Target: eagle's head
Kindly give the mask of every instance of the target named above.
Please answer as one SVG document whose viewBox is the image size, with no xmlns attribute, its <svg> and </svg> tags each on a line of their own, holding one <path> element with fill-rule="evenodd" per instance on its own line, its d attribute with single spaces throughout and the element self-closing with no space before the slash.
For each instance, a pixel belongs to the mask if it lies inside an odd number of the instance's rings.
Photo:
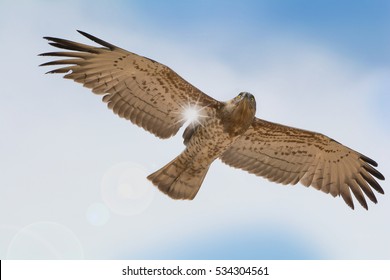
<svg viewBox="0 0 390 280">
<path fill-rule="evenodd" d="M 254 114 L 256 110 L 256 104 L 255 97 L 251 94 L 247 92 L 241 92 L 241 93 L 231 100 L 230 102 L 234 104 L 238 107 L 237 108 L 243 107 L 245 108 L 244 110 L 248 109 L 254 112 L 252 113 Z"/>
<path fill-rule="evenodd" d="M 250 119 L 251 122 L 254 116 L 255 116 L 256 110 L 256 103 L 255 99 L 253 95 L 247 92 L 241 92 L 241 93 L 231 100 L 227 102 L 227 110 L 231 111 L 232 117 L 233 118 L 238 120 L 241 122 L 245 122 L 246 119 Z"/>
<path fill-rule="evenodd" d="M 227 101 L 222 111 L 222 119 L 224 119 L 225 125 L 228 127 L 229 133 L 236 134 L 240 134 L 247 130 L 250 125 L 255 117 L 256 109 L 256 103 L 255 99 L 253 95 L 247 92 L 241 92 L 240 94 L 231 100 Z"/>
</svg>

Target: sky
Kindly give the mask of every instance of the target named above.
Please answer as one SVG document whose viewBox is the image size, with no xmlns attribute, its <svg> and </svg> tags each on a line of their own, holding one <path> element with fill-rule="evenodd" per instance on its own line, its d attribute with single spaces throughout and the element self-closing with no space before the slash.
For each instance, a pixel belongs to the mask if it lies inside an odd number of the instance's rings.
<svg viewBox="0 0 390 280">
<path fill-rule="evenodd" d="M 192 201 L 175 201 L 160 193 L 145 177 L 166 164 L 184 149 L 181 136 L 183 130 L 169 140 L 161 140 L 111 113 L 99 99 L 87 89 L 58 75 L 43 75 L 50 69 L 37 66 L 48 61 L 37 54 L 55 50 L 41 37 L 52 36 L 88 43 L 76 30 L 82 30 L 128 50 L 166 64 L 195 86 L 218 100 L 229 100 L 243 90 L 251 92 L 257 99 L 257 117 L 283 124 L 323 133 L 377 161 L 385 177 L 390 177 L 390 112 L 390 39 L 388 32 L 390 25 L 390 2 L 377 0 L 364 1 L 316 1 L 302 0 L 280 1 L 42 1 L 22 1 L 0 0 L 0 55 L 1 59 L 0 150 L 0 259 L 390 259 L 390 248 L 388 214 L 390 210 L 389 181 L 380 182 L 386 195 L 377 194 L 378 204 L 369 203 L 368 212 L 356 203 L 354 212 L 342 200 L 301 185 L 283 186 L 227 166 L 217 160 L 212 165 L 196 198 Z"/>
</svg>

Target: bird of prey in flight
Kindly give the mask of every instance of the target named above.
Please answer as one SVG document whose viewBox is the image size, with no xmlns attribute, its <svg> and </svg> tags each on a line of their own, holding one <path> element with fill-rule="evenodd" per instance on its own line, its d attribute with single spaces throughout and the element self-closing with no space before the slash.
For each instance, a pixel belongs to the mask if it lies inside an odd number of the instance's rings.
<svg viewBox="0 0 390 280">
<path fill-rule="evenodd" d="M 368 209 L 365 196 L 375 203 L 378 203 L 373 190 L 385 194 L 376 179 L 384 180 L 384 176 L 374 168 L 378 163 L 364 155 L 353 150 L 322 134 L 277 124 L 255 117 L 256 103 L 253 94 L 243 92 L 227 102 L 221 102 L 207 95 L 186 81 L 170 68 L 154 60 L 132 53 L 79 30 L 78 32 L 101 46 L 96 47 L 54 37 L 44 37 L 53 46 L 63 50 L 40 55 L 61 58 L 41 65 L 42 66 L 60 65 L 60 68 L 47 72 L 65 74 L 64 78 L 71 79 L 91 89 L 94 94 L 102 95 L 102 99 L 115 114 L 126 119 L 161 138 L 168 138 L 176 134 L 181 126 L 186 122 L 185 112 L 189 108 L 197 114 L 197 119 L 185 129 L 183 134 L 185 150 L 165 166 L 147 177 L 150 181 L 171 198 L 192 200 L 196 195 L 212 162 L 218 158 L 228 165 L 239 168 L 277 183 L 294 185 L 299 182 L 335 196 L 341 196 L 349 207 L 354 208 L 351 192 L 362 206 Z"/>
</svg>

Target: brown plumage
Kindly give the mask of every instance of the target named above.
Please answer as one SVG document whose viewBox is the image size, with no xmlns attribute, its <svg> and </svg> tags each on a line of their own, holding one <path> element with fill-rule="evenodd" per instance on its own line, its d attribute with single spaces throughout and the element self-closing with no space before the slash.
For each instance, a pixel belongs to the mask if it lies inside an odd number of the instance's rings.
<svg viewBox="0 0 390 280">
<path fill-rule="evenodd" d="M 122 49 L 79 30 L 82 35 L 101 45 L 101 47 L 95 47 L 53 37 L 45 37 L 51 45 L 67 51 L 43 53 L 42 56 L 66 57 L 40 65 L 65 65 L 48 73 L 66 73 L 64 77 L 83 84 L 97 94 L 103 95 L 102 99 L 113 112 L 161 138 L 173 137 L 185 122 L 182 111 L 188 106 L 193 106 L 200 113 L 197 123 L 188 125 L 183 135 L 186 148 L 181 154 L 165 166 L 147 177 L 161 190 L 174 199 L 194 199 L 212 162 L 218 158 L 228 165 L 239 168 L 281 184 L 295 184 L 299 182 L 335 196 L 341 196 L 350 207 L 354 208 L 351 191 L 362 206 L 368 210 L 365 196 L 375 203 L 378 202 L 372 189 L 382 194 L 383 190 L 375 179 L 384 180 L 384 176 L 374 168 L 378 164 L 371 159 L 347 147 L 324 135 L 265 121 L 255 117 L 256 103 L 253 95 L 244 92 L 227 102 L 221 102 L 212 98 L 190 84 L 168 67 L 148 58 L 140 56 Z"/>
</svg>

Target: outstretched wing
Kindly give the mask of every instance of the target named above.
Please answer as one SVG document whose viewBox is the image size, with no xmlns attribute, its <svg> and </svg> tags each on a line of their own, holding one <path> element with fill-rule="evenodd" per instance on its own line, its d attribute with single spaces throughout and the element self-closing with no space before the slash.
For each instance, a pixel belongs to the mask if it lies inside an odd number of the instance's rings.
<svg viewBox="0 0 390 280">
<path fill-rule="evenodd" d="M 47 73 L 68 73 L 64 77 L 83 84 L 86 88 L 91 88 L 94 93 L 104 95 L 102 99 L 114 113 L 128 120 L 161 138 L 167 138 L 176 134 L 185 121 L 182 110 L 189 105 L 196 105 L 203 108 L 201 114 L 205 116 L 211 116 L 215 114 L 215 110 L 221 103 L 200 91 L 182 78 L 172 70 L 166 66 L 150 59 L 134 54 L 81 31 L 77 31 L 103 47 L 95 47 L 62 39 L 50 37 L 43 37 L 50 41 L 50 45 L 70 51 L 52 52 L 40 54 L 44 56 L 66 57 L 66 59 L 57 60 L 42 64 L 41 66 L 58 65 L 66 65 Z"/>
<path fill-rule="evenodd" d="M 350 189 L 363 208 L 368 209 L 364 194 L 376 204 L 377 200 L 371 188 L 382 194 L 385 193 L 374 177 L 383 181 L 385 177 L 372 166 L 378 166 L 375 161 L 347 147 L 324 135 L 317 133 L 294 128 L 265 121 L 256 118 L 250 128 L 220 157 L 223 162 L 231 166 L 245 170 L 256 175 L 265 177 L 271 181 L 284 184 L 295 184 L 299 182 L 306 186 L 312 186 L 317 189 L 334 196 L 341 195 L 346 203 L 353 209 L 354 205 L 351 196 Z"/>
</svg>

